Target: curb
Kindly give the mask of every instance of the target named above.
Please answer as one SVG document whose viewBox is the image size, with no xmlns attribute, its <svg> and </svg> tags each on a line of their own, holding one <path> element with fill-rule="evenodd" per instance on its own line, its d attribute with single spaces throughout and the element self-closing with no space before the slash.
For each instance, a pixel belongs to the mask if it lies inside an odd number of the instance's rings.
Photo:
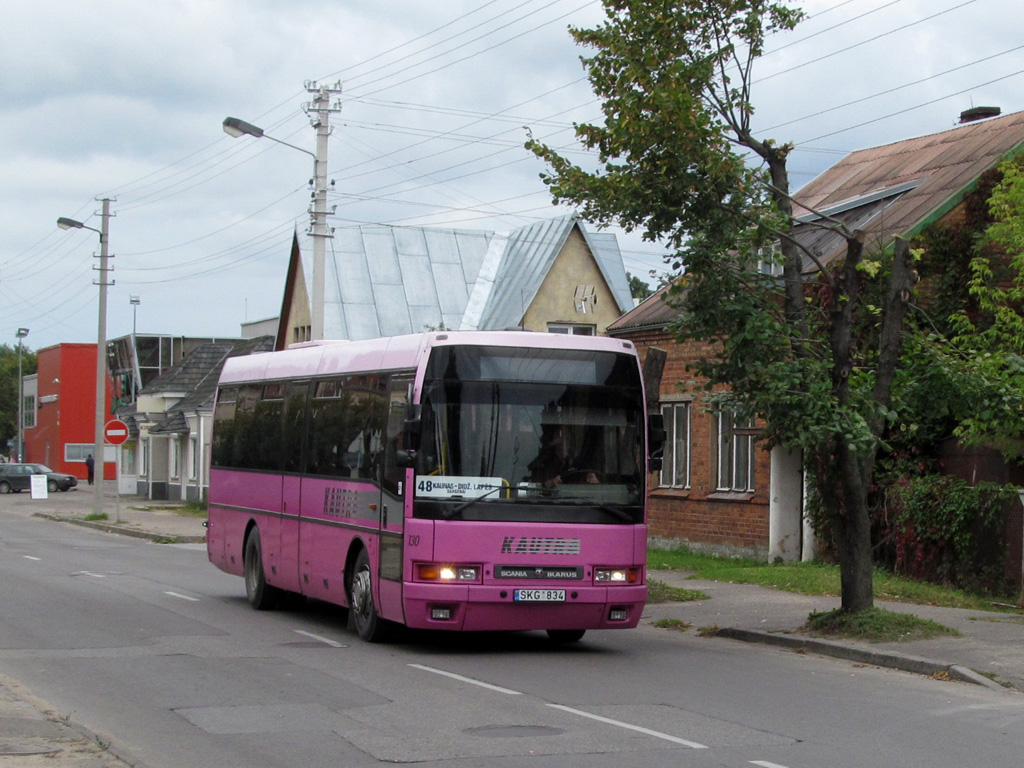
<svg viewBox="0 0 1024 768">
<path fill-rule="evenodd" d="M 145 539 L 160 543 L 174 544 L 187 543 L 205 543 L 207 538 L 203 535 L 187 535 L 183 536 L 163 534 L 157 534 L 149 532 L 130 529 L 114 524 L 95 521 L 89 521 L 78 518 L 63 517 L 46 513 L 35 512 L 31 516 L 54 521 L 69 523 L 110 533 Z"/>
<path fill-rule="evenodd" d="M 959 665 L 940 662 L 893 652 L 882 652 L 821 639 L 785 634 L 735 628 L 720 628 L 715 635 L 745 642 L 766 644 L 796 650 L 803 650 L 826 656 L 934 677 L 944 676 L 956 681 L 982 686 L 994 690 L 1012 690 L 972 670 Z"/>
</svg>

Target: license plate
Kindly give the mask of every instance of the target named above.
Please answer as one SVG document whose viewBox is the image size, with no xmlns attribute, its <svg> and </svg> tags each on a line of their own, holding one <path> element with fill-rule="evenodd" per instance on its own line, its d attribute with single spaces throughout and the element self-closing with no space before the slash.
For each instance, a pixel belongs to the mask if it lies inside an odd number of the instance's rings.
<svg viewBox="0 0 1024 768">
<path fill-rule="evenodd" d="M 513 597 L 514 601 L 525 602 L 565 602 L 565 589 L 517 589 L 513 591 Z"/>
</svg>

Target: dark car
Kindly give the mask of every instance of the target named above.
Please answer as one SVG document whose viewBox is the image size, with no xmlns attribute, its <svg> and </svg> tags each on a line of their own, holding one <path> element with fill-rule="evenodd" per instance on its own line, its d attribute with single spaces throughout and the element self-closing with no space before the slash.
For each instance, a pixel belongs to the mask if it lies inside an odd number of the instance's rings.
<svg viewBox="0 0 1024 768">
<path fill-rule="evenodd" d="M 4 494 L 29 489 L 31 485 L 31 476 L 41 474 L 47 476 L 47 487 L 49 492 L 65 491 L 77 486 L 77 478 L 73 475 L 55 472 L 47 466 L 40 464 L 0 463 L 0 494 Z"/>
</svg>

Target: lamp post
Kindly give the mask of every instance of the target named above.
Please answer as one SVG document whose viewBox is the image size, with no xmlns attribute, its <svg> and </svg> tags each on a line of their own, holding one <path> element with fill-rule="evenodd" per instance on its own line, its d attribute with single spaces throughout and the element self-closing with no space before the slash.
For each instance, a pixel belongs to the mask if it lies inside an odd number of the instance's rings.
<svg viewBox="0 0 1024 768">
<path fill-rule="evenodd" d="M 108 238 L 110 211 L 110 198 L 102 198 L 101 226 L 99 230 L 72 219 L 61 217 L 57 219 L 57 226 L 62 229 L 88 229 L 98 233 L 100 241 L 99 294 L 96 370 L 96 391 L 93 458 L 95 467 L 99 470 L 94 482 L 93 512 L 97 515 L 102 514 L 103 504 L 105 400 L 106 390 L 106 316 L 107 312 Z"/>
<path fill-rule="evenodd" d="M 18 328 L 16 334 L 18 341 L 18 408 L 17 443 L 15 451 L 16 455 L 16 461 L 21 462 L 23 458 L 23 436 L 24 422 L 23 407 L 24 403 L 22 369 L 22 341 L 29 333 L 29 329 L 25 328 Z"/>
<path fill-rule="evenodd" d="M 340 82 L 333 87 L 320 86 L 313 82 L 306 82 L 307 91 L 315 95 L 312 102 L 303 105 L 304 110 L 311 115 L 311 122 L 317 133 L 316 154 L 268 135 L 261 128 L 237 118 L 227 117 L 222 124 L 225 133 L 235 138 L 247 135 L 256 138 L 266 138 L 310 155 L 314 158 L 313 202 L 310 212 L 312 225 L 310 231 L 314 239 L 312 287 L 311 327 L 310 332 L 311 340 L 322 340 L 324 336 L 324 299 L 326 239 L 331 236 L 328 230 L 326 219 L 328 213 L 326 204 L 327 186 L 326 177 L 330 112 L 339 111 L 340 107 L 330 105 L 331 94 L 340 93 Z"/>
<path fill-rule="evenodd" d="M 137 316 L 137 307 L 140 305 L 141 301 L 140 297 L 137 295 L 130 295 L 130 305 L 132 306 L 133 314 L 133 337 L 136 335 L 137 323 L 136 324 Z"/>
</svg>

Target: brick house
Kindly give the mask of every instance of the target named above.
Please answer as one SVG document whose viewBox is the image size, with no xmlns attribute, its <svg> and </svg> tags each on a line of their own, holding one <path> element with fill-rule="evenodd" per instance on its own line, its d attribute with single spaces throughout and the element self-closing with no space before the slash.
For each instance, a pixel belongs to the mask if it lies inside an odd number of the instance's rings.
<svg viewBox="0 0 1024 768">
<path fill-rule="evenodd" d="M 772 559 L 811 559 L 814 554 L 814 538 L 803 517 L 803 484 L 800 455 L 779 447 L 769 453 L 757 447 L 756 430 L 704 411 L 676 383 L 694 378 L 686 370 L 687 363 L 709 354 L 708 347 L 677 343 L 668 326 L 678 313 L 664 302 L 664 288 L 610 326 L 608 334 L 632 340 L 643 355 L 653 346 L 669 353 L 659 395 L 669 432 L 664 471 L 652 478 L 650 532 L 653 539 L 687 543 L 693 548 Z M 797 192 L 795 235 L 823 266 L 845 255 L 844 240 L 831 232 L 809 225 L 824 215 L 867 233 L 868 248 L 887 248 L 896 233 L 911 238 L 932 227 L 950 227 L 963 218 L 966 198 L 986 173 L 1024 149 L 1024 111 L 958 127 L 947 131 L 852 153 Z M 809 256 L 804 263 L 805 274 L 812 275 L 817 267 Z"/>
</svg>

